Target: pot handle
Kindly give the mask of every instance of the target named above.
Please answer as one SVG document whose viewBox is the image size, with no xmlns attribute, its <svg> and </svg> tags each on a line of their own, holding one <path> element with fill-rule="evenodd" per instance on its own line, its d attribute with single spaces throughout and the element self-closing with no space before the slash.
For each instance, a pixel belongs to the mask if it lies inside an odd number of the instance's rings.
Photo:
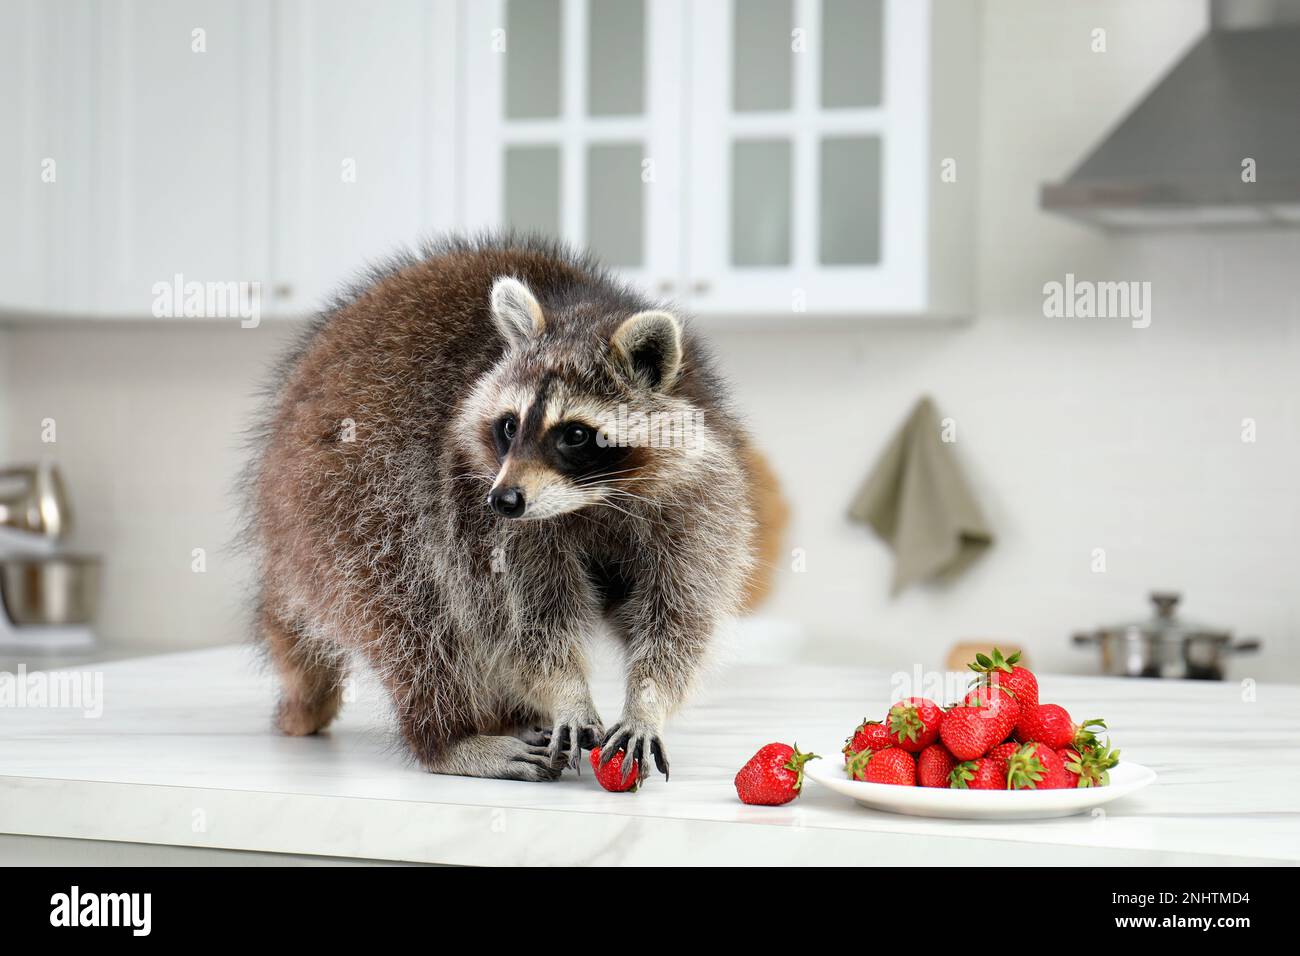
<svg viewBox="0 0 1300 956">
<path fill-rule="evenodd" d="M 1072 635 L 1072 640 L 1075 645 L 1081 645 L 1095 644 L 1099 642 L 1100 636 L 1094 632 L 1077 632 Z"/>
<path fill-rule="evenodd" d="M 1262 644 L 1262 640 L 1258 638 L 1245 638 L 1229 646 L 1228 650 L 1234 653 L 1252 652 L 1260 650 Z"/>
</svg>

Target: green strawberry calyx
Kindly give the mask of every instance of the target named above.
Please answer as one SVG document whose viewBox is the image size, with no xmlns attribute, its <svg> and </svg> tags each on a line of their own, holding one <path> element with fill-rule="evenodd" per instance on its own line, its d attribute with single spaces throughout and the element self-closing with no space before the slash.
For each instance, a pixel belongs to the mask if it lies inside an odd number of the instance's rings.
<svg viewBox="0 0 1300 956">
<path fill-rule="evenodd" d="M 955 765 L 949 775 L 949 787 L 953 789 L 968 789 L 968 782 L 973 779 L 977 768 L 976 761 L 965 761 Z"/>
<path fill-rule="evenodd" d="M 914 743 L 926 729 L 925 724 L 916 706 L 908 703 L 899 703 L 890 708 L 889 715 L 889 730 L 901 743 L 904 738 Z"/>
<path fill-rule="evenodd" d="M 1110 749 L 1108 741 L 1095 743 L 1085 751 L 1071 748 L 1072 757 L 1066 760 L 1065 766 L 1068 771 L 1078 776 L 1077 788 L 1109 785 L 1109 770 L 1118 765 L 1120 753 L 1119 749 Z"/>
<path fill-rule="evenodd" d="M 795 744 L 792 749 L 791 757 L 783 768 L 796 773 L 796 779 L 791 788 L 796 791 L 800 791 L 804 781 L 804 767 L 807 762 L 814 759 L 820 759 L 819 755 L 812 753 L 802 753 Z"/>
<path fill-rule="evenodd" d="M 1097 746 L 1099 742 L 1097 731 L 1108 729 L 1104 720 L 1100 718 L 1091 718 L 1076 727 L 1074 736 L 1070 745 L 1074 749 L 1081 752 L 1085 749 Z"/>
<path fill-rule="evenodd" d="M 846 770 L 850 778 L 856 780 L 859 774 L 864 772 L 868 763 L 873 755 L 873 751 L 869 748 L 851 754 L 846 764 Z"/>
<path fill-rule="evenodd" d="M 1037 743 L 1030 742 L 1021 746 L 1009 759 L 1007 773 L 1007 789 L 1036 789 L 1037 783 L 1041 781 L 1045 771 L 1042 763 L 1036 755 Z"/>
<path fill-rule="evenodd" d="M 1017 651 L 1005 658 L 1000 650 L 995 647 L 991 657 L 982 653 L 976 654 L 975 662 L 968 664 L 968 668 L 979 674 L 989 674 L 994 671 L 1002 671 L 1009 674 L 1013 672 L 1013 668 L 1021 658 L 1021 652 Z"/>
</svg>

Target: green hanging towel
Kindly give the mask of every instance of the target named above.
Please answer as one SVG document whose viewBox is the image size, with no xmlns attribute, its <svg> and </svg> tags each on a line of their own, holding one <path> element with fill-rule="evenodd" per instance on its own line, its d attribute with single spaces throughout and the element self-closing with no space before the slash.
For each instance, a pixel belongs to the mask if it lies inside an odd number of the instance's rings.
<svg viewBox="0 0 1300 956">
<path fill-rule="evenodd" d="M 850 504 L 849 517 L 869 524 L 896 554 L 892 592 L 896 595 L 910 585 L 933 577 L 954 575 L 974 561 L 993 541 L 992 534 L 954 458 L 953 443 L 943 441 L 939 415 L 931 399 L 923 396 L 888 445 L 873 470 Z"/>
</svg>

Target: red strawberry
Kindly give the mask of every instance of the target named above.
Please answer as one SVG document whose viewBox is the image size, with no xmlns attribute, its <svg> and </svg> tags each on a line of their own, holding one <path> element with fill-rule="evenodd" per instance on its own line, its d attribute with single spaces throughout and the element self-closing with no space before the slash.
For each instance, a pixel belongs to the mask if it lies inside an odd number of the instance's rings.
<svg viewBox="0 0 1300 956">
<path fill-rule="evenodd" d="M 955 789 L 976 789 L 999 790 L 1006 789 L 1006 771 L 1001 762 L 984 757 L 976 760 L 959 763 L 955 765 L 949 776 L 949 787 Z"/>
<path fill-rule="evenodd" d="M 916 782 L 916 759 L 912 754 L 897 747 L 893 747 L 878 751 L 864 751 L 856 755 L 850 762 L 850 775 L 865 782 L 908 786 L 914 786 Z"/>
<path fill-rule="evenodd" d="M 1008 765 L 1007 778 L 1009 789 L 1064 789 L 1076 786 L 1077 779 L 1066 770 L 1065 763 L 1056 751 L 1041 743 L 1031 742 L 1022 745 L 1011 758 Z"/>
<path fill-rule="evenodd" d="M 590 756 L 591 764 L 597 780 L 604 789 L 613 792 L 635 791 L 639 789 L 640 779 L 638 761 L 632 760 L 632 769 L 626 780 L 623 777 L 623 761 L 626 754 L 620 749 L 603 768 L 599 765 L 600 747 L 592 749 Z"/>
<path fill-rule="evenodd" d="M 995 683 L 1011 693 L 1016 699 L 1021 708 L 1038 706 L 1038 684 L 1035 675 L 1023 666 L 1016 666 L 1021 654 L 1017 651 L 1005 659 L 999 649 L 994 648 L 992 657 L 977 653 L 975 661 L 967 666 L 980 675 L 980 684 L 985 685 Z"/>
<path fill-rule="evenodd" d="M 1096 730 L 1106 728 L 1102 719 L 1090 719 L 1077 726 L 1063 707 L 1055 704 L 1042 704 L 1027 710 L 1023 707 L 1016 726 L 1017 737 L 1023 742 L 1037 742 L 1045 744 L 1053 749 L 1060 749 L 1068 746 L 1087 747 L 1096 741 Z"/>
<path fill-rule="evenodd" d="M 881 750 L 896 745 L 896 741 L 885 724 L 879 721 L 865 721 L 855 729 L 853 736 L 847 740 L 843 750 L 846 764 L 852 756 L 864 750 Z"/>
<path fill-rule="evenodd" d="M 1118 764 L 1120 751 L 1110 749 L 1109 744 L 1098 743 L 1078 748 L 1064 748 L 1057 752 L 1063 760 L 1066 772 L 1071 775 L 1071 786 L 1082 787 L 1101 786 L 1109 784 L 1109 770 Z"/>
<path fill-rule="evenodd" d="M 963 704 L 952 708 L 945 714 L 940 730 L 940 737 L 951 754 L 959 760 L 966 761 L 981 757 L 997 744 L 1005 740 L 1019 717 L 1019 708 L 1014 698 L 996 686 L 976 688 L 968 694 Z"/>
<path fill-rule="evenodd" d="M 948 788 L 950 783 L 949 776 L 956 764 L 956 760 L 942 744 L 935 743 L 921 751 L 917 758 L 917 781 L 920 786 L 927 787 Z"/>
<path fill-rule="evenodd" d="M 888 725 L 895 744 L 908 752 L 919 753 L 938 739 L 944 714 L 943 710 L 934 702 L 924 698 L 912 697 L 893 705 L 888 714 Z"/>
<path fill-rule="evenodd" d="M 791 747 L 782 743 L 771 743 L 762 747 L 737 773 L 734 782 L 739 799 L 745 804 L 768 805 L 782 805 L 795 799 L 801 790 L 804 776 L 804 764 L 811 759 L 818 759 L 818 755 L 798 751 L 797 746 Z"/>
<path fill-rule="evenodd" d="M 1020 744 L 1013 742 L 1005 742 L 992 748 L 987 755 L 987 758 L 998 762 L 1004 769 L 1012 756 L 1019 748 Z"/>
<path fill-rule="evenodd" d="M 1018 743 L 1004 743 L 994 747 L 982 758 L 957 764 L 950 773 L 948 786 L 959 789 L 1007 789 L 1007 772 L 1009 760 L 1019 747 Z"/>
</svg>

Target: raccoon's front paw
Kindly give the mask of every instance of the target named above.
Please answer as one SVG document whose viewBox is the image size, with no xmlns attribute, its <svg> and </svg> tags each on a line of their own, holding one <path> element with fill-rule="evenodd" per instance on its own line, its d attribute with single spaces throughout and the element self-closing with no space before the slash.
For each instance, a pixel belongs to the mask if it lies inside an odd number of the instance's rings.
<svg viewBox="0 0 1300 956">
<path fill-rule="evenodd" d="M 604 731 L 598 716 L 593 712 L 585 712 L 560 718 L 549 731 L 544 731 L 544 737 L 553 766 L 559 767 L 570 766 L 581 772 L 581 754 L 583 750 L 593 750 L 604 737 Z"/>
<path fill-rule="evenodd" d="M 636 761 L 641 779 L 647 776 L 647 761 L 652 755 L 658 771 L 664 775 L 666 782 L 669 778 L 669 763 L 667 753 L 657 726 L 640 721 L 625 718 L 611 728 L 601 745 L 601 756 L 600 763 L 602 767 L 621 750 Z M 625 759 L 623 763 L 625 780 L 633 765 L 632 760 Z"/>
</svg>

